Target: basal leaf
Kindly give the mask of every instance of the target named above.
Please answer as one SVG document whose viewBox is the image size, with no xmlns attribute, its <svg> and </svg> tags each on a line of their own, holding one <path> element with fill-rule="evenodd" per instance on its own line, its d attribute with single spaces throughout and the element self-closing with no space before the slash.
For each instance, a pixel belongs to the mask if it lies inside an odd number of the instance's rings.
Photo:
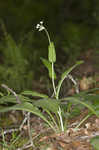
<svg viewBox="0 0 99 150">
<path fill-rule="evenodd" d="M 13 95 L 7 95 L 9 96 L 4 96 L 0 98 L 0 104 L 14 103 L 15 105 L 17 102 L 16 97 Z M 27 97 L 21 96 L 23 95 L 18 95 L 18 99 L 19 98 L 21 102 L 30 102 L 31 100 Z"/>
<path fill-rule="evenodd" d="M 46 110 L 46 109 L 50 111 L 50 112 L 57 113 L 57 112 L 59 108 L 59 101 L 52 99 L 54 100 L 50 99 L 43 99 L 41 100 L 35 101 L 34 104 L 35 105 L 38 107 L 40 107 Z"/>
<path fill-rule="evenodd" d="M 98 117 L 99 117 L 98 113 L 97 113 L 92 105 L 88 103 L 88 104 L 80 100 L 80 98 L 71 97 L 67 97 L 63 99 L 61 99 L 61 102 L 65 101 L 63 102 L 67 101 L 71 101 L 75 103 L 76 101 L 76 103 L 84 105 L 86 107 L 94 114 Z"/>
<path fill-rule="evenodd" d="M 99 101 L 99 94 L 89 94 L 85 96 L 86 99 L 92 101 L 96 100 Z"/>
<path fill-rule="evenodd" d="M 48 98 L 48 96 L 44 94 L 39 93 L 34 91 L 25 91 L 20 94 L 25 95 L 31 96 L 43 98 Z"/>
<path fill-rule="evenodd" d="M 20 110 L 29 112 L 34 114 L 38 116 L 42 119 L 55 131 L 55 129 L 52 125 L 48 119 L 46 119 L 46 117 L 41 113 L 39 109 L 31 104 L 32 103 L 24 102 L 26 103 L 18 104 L 17 104 L 11 107 L 1 107 L 0 112 L 7 112 L 13 110 Z"/>
</svg>

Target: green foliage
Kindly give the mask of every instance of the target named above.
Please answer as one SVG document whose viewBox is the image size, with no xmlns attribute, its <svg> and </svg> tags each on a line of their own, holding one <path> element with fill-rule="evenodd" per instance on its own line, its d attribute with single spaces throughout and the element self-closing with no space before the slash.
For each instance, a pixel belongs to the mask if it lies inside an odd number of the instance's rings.
<svg viewBox="0 0 99 150">
<path fill-rule="evenodd" d="M 83 61 L 78 61 L 75 65 L 70 68 L 63 73 L 62 72 L 61 79 L 58 84 L 57 91 L 57 92 L 56 94 L 58 99 L 60 90 L 61 87 L 63 82 L 68 76 L 71 71 L 77 66 L 83 63 Z"/>
<path fill-rule="evenodd" d="M 22 91 L 20 90 L 24 89 L 28 87 L 28 85 L 31 86 L 31 81 L 29 80 L 32 80 L 33 76 L 33 72 L 29 71 L 27 75 L 27 73 L 29 66 L 28 67 L 28 62 L 24 56 L 23 57 L 22 52 L 24 49 L 24 44 L 22 47 L 22 43 L 16 44 L 16 43 L 12 37 L 12 36 L 8 34 L 8 35 L 5 36 L 4 40 L 0 43 L 2 46 L 0 50 L 2 53 L 3 59 L 3 63 L 0 64 L 0 72 L 1 76 L 0 77 L 0 82 L 1 80 L 3 84 L 4 83 L 15 89 L 17 92 Z M 27 78 L 30 77 L 32 78 Z M 32 77 L 31 75 L 32 73 Z"/>
<path fill-rule="evenodd" d="M 80 100 L 80 96 L 79 98 L 72 97 L 68 97 L 61 100 L 64 101 L 71 101 L 77 103 L 75 104 L 79 103 L 85 106 L 86 107 L 94 114 L 98 117 L 99 116 L 97 112 L 98 111 L 95 111 L 93 106 L 91 105 L 93 104 L 88 104 Z M 65 104 L 65 103 L 64 102 L 64 104 Z"/>
<path fill-rule="evenodd" d="M 48 98 L 48 96 L 44 94 L 41 94 L 37 92 L 33 91 L 25 91 L 20 94 L 24 95 L 31 96 L 43 98 Z"/>
<path fill-rule="evenodd" d="M 49 25 L 49 29 L 50 31 L 55 33 L 56 35 L 55 39 L 56 47 L 63 50 L 63 56 L 66 55 L 66 59 L 68 57 L 67 61 L 71 62 L 72 61 L 70 60 L 75 61 L 80 54 L 80 52 L 86 49 L 86 47 L 89 48 L 99 47 L 99 42 L 98 44 L 99 38 L 98 39 L 99 31 L 98 32 L 99 25 L 99 12 L 98 10 L 99 4 L 98 0 L 94 2 L 89 0 L 79 2 L 79 0 L 67 2 L 60 0 L 56 1 L 56 0 L 52 1 L 48 0 L 47 2 L 43 1 L 39 1 L 39 2 L 35 0 L 34 1 L 30 0 L 26 1 L 27 0 L 21 0 L 23 1 L 18 0 L 14 2 L 11 0 L 6 1 L 2 0 L 0 2 L 0 17 L 4 22 L 8 31 L 16 41 L 21 38 L 22 38 L 24 34 L 31 30 L 32 26 L 36 22 L 41 18 L 46 21 Z M 38 35 L 31 39 L 34 40 L 33 45 L 31 52 L 33 53 L 32 58 L 36 65 L 38 59 L 41 55 L 39 54 L 40 52 L 44 54 L 43 56 L 46 55 L 46 49 L 43 35 L 42 38 Z M 24 51 L 22 55 L 24 55 L 24 54 L 25 50 Z M 60 56 L 59 52 L 57 55 Z M 51 10 L 49 14 L 49 12 L 50 8 Z M 31 67 L 32 63 L 30 63 Z M 34 64 L 33 69 L 35 66 Z M 30 47 L 29 50 L 30 52 Z"/>
<path fill-rule="evenodd" d="M 10 145 L 8 141 L 7 142 L 3 130 L 2 130 L 1 134 L 3 139 L 2 142 L 0 141 L 0 148 L 2 149 L 3 147 L 5 150 L 12 150 L 12 149 L 15 150 L 16 149 L 16 145 L 20 145 L 22 143 L 22 144 L 26 143 L 27 140 L 25 138 L 23 142 L 22 139 L 20 139 L 21 138 L 21 135 L 17 135 L 17 133 L 15 132 L 12 133 L 12 137 L 11 137 Z M 16 144 L 17 142 L 20 142 L 20 144 Z M 21 141 L 21 142 L 20 141 Z"/>
<path fill-rule="evenodd" d="M 5 104 L 3 105 L 10 104 L 17 104 L 16 97 L 13 95 L 8 95 L 6 96 L 2 96 L 0 99 L 0 105 L 2 105 Z M 18 95 L 18 96 L 22 103 L 25 102 L 31 102 L 33 100 L 31 100 L 27 97 L 22 95 Z"/>
<path fill-rule="evenodd" d="M 47 99 L 39 100 L 35 102 L 34 101 L 34 106 L 35 104 L 38 108 L 39 107 L 43 108 L 43 110 L 46 110 L 51 112 L 57 114 L 58 110 L 60 103 L 59 105 L 60 102 L 54 99 L 53 100 L 50 98 Z"/>
<path fill-rule="evenodd" d="M 29 92 L 29 95 L 25 94 L 28 95 L 24 97 L 20 95 L 20 96 L 18 95 L 20 99 L 21 103 L 22 104 L 15 104 L 16 103 L 16 98 L 13 96 L 12 95 L 3 97 L 0 98 L 0 102 L 1 107 L 0 108 L 0 112 L 5 112 L 13 110 L 24 110 L 32 113 L 42 118 L 55 132 L 60 131 L 61 131 L 60 120 L 58 113 L 59 113 L 59 108 L 61 108 L 61 110 L 63 113 L 62 107 L 63 103 L 65 107 L 67 106 L 67 102 L 70 101 L 73 105 L 76 104 L 75 106 L 75 108 L 77 104 L 80 104 L 86 107 L 90 110 L 91 114 L 96 114 L 94 115 L 99 116 L 99 112 L 98 114 L 97 109 L 95 112 L 95 107 L 90 104 L 88 104 L 83 101 L 81 101 L 81 96 L 80 95 L 75 97 L 68 97 L 63 99 L 55 100 L 57 99 L 47 98 L 43 98 L 36 100 L 32 98 L 27 97 L 32 94 L 32 90 L 30 94 Z M 13 106 L 2 106 L 1 104 L 9 104 L 9 102 L 14 104 Z M 43 114 L 44 113 L 39 110 L 39 107 L 43 109 L 47 114 L 47 116 Z M 84 98 L 82 97 L 85 101 L 86 100 L 85 96 Z M 89 94 L 85 94 L 87 98 L 88 95 Z M 56 122 L 56 116 L 58 120 Z M 89 99 L 87 100 L 90 100 L 90 96 Z M 64 113 L 63 114 L 62 118 L 64 115 Z M 37 96 L 38 98 L 38 93 Z M 25 93 L 27 93 L 26 91 Z M 97 100 L 99 100 L 98 98 Z M 66 113 L 66 109 L 65 112 Z M 34 96 L 35 98 L 35 95 Z M 95 98 L 94 99 L 95 101 Z M 54 114 L 56 115 L 53 115 Z M 68 114 L 65 114 L 66 115 Z M 65 126 L 64 127 L 65 129 Z"/>
<path fill-rule="evenodd" d="M 85 26 L 82 24 L 79 25 L 79 24 L 71 22 L 67 22 L 69 23 L 63 24 L 62 30 L 61 28 L 62 38 L 63 36 L 62 44 L 62 48 L 65 53 L 68 57 L 69 62 L 74 61 L 77 59 L 82 51 L 83 50 L 84 52 L 84 49 L 88 48 L 89 44 L 88 36 L 89 36 L 91 29 L 89 27 Z M 87 44 L 86 42 L 87 40 Z"/>
<path fill-rule="evenodd" d="M 91 143 L 95 150 L 99 150 L 99 136 L 97 136 L 91 139 Z"/>
<path fill-rule="evenodd" d="M 88 48 L 99 48 L 99 34 L 98 27 L 99 17 L 98 12 L 99 2 L 97 1 L 93 2 L 88 0 L 80 2 L 78 0 L 76 1 L 65 2 L 64 0 L 52 1 L 48 0 L 47 3 L 42 1 L 39 2 L 35 0 L 34 1 L 30 0 L 28 1 L 24 0 L 20 1 L 18 0 L 14 2 L 11 0 L 6 1 L 2 0 L 0 2 L 0 17 L 3 21 L 9 34 L 6 39 L 6 42 L 11 45 L 16 45 L 18 50 L 13 51 L 10 55 L 9 52 L 3 52 L 2 48 L 2 44 L 0 44 L 0 60 L 2 59 L 6 65 L 2 65 L 2 62 L 0 62 L 1 65 L 0 70 L 1 78 L 0 76 L 0 81 L 3 81 L 11 86 L 16 85 L 15 90 L 20 91 L 25 88 L 27 89 L 32 87 L 31 81 L 40 70 L 40 67 L 36 67 L 40 65 L 39 56 L 40 58 L 41 54 L 43 58 L 46 54 L 47 40 L 46 42 L 45 37 L 40 34 L 35 34 L 35 30 L 33 26 L 41 18 L 46 21 L 49 25 L 49 30 L 53 32 L 56 37 L 54 36 L 55 47 L 58 47 L 58 52 L 62 49 L 60 57 L 60 51 L 57 54 L 59 60 L 62 55 L 63 59 L 59 62 L 63 65 L 62 60 L 69 64 L 76 61 L 80 54 L 82 52 Z M 11 59 L 15 63 L 18 62 L 21 54 L 21 61 L 19 67 L 9 67 L 9 64 L 4 61 L 10 57 L 9 61 L 10 65 L 12 64 Z M 1 28 L 0 30 L 1 40 L 4 34 Z M 11 36 L 10 41 L 12 37 L 13 41 L 7 42 L 9 41 L 9 36 Z M 4 73 L 9 69 L 8 74 Z M 12 56 L 17 57 L 12 59 Z M 12 76 L 13 72 L 16 75 Z M 4 44 L 4 48 L 5 50 L 5 42 Z M 23 76 L 23 80 L 21 77 L 19 76 Z M 12 78 L 13 82 L 10 82 Z M 51 10 L 49 14 L 50 7 Z M 23 43 L 20 43 L 20 39 L 21 41 Z M 5 54 L 6 56 L 8 58 L 5 58 Z M 23 65 L 25 68 L 23 69 Z M 18 68 L 22 68 L 22 70 L 20 69 Z M 10 78 L 9 80 L 9 76 L 11 76 Z M 98 67 L 98 61 L 97 64 Z M 7 82 L 4 81 L 7 80 Z M 8 41 L 7 40 L 8 37 Z"/>
<path fill-rule="evenodd" d="M 54 63 L 56 62 L 56 56 L 55 47 L 53 42 L 50 42 L 48 49 L 49 51 L 48 52 L 48 56 L 49 62 Z"/>
<path fill-rule="evenodd" d="M 11 107 L 2 107 L 0 111 L 1 112 L 5 112 L 13 110 L 21 110 L 30 112 L 38 116 L 44 120 L 55 132 L 57 130 L 55 129 L 53 123 L 52 125 L 48 119 L 46 119 L 46 118 L 40 111 L 37 107 L 34 107 L 36 106 L 30 103 L 26 102 L 24 103 L 15 105 Z M 43 102 L 43 104 L 44 104 L 44 103 Z M 47 107 L 48 107 L 48 106 L 47 105 Z"/>
<path fill-rule="evenodd" d="M 9 32 L 16 36 L 18 36 L 20 32 L 22 32 L 28 28 L 32 24 L 32 20 L 33 20 L 37 21 L 40 17 L 42 13 L 42 17 L 43 15 L 46 11 L 46 7 L 45 7 L 44 3 L 40 2 L 39 3 L 35 1 L 31 5 L 32 1 L 30 0 L 27 2 L 28 1 L 22 0 L 21 2 L 18 0 L 15 2 L 8 0 L 7 2 L 5 1 L 0 1 L 0 18 L 4 18 L 2 19 L 6 20 L 7 24 L 7 28 Z"/>
<path fill-rule="evenodd" d="M 48 70 L 49 74 L 49 77 L 52 78 L 52 68 L 51 64 L 47 59 L 41 58 L 42 61 L 44 65 Z M 56 75 L 54 70 L 54 79 L 56 79 Z"/>
<path fill-rule="evenodd" d="M 8 94 L 8 96 L 2 96 L 0 99 L 0 104 L 1 104 L 0 108 L 0 112 L 5 112 L 13 110 L 18 110 L 27 111 L 36 115 L 43 119 L 47 124 L 50 127 L 56 132 L 64 132 L 66 128 L 64 113 L 69 114 L 68 107 L 64 110 L 63 104 L 67 106 L 69 100 L 70 102 L 70 106 L 71 108 L 72 104 L 75 104 L 75 108 L 77 104 L 80 104 L 89 109 L 90 113 L 90 114 L 87 115 L 84 120 L 82 120 L 78 126 L 74 129 L 76 129 L 92 114 L 96 114 L 94 115 L 99 116 L 99 114 L 97 111 L 96 107 L 93 107 L 92 104 L 88 104 L 83 101 L 81 101 L 81 97 L 88 100 L 90 99 L 90 95 L 83 93 L 82 95 L 80 94 L 76 95 L 73 97 L 68 97 L 61 99 L 59 99 L 59 97 L 60 89 L 64 80 L 70 73 L 75 67 L 83 63 L 83 61 L 79 61 L 74 65 L 63 73 L 62 73 L 60 81 L 58 82 L 58 86 L 55 85 L 54 70 L 54 64 L 56 60 L 56 56 L 54 46 L 52 42 L 50 44 L 50 39 L 49 42 L 49 57 L 48 59 L 50 60 L 42 59 L 42 60 L 44 64 L 50 72 L 51 69 L 52 76 L 51 74 L 52 79 L 52 83 L 54 94 L 54 98 L 48 96 L 44 94 L 39 93 L 34 91 L 25 91 L 20 94 L 22 95 L 17 95 L 20 101 L 20 104 L 16 104 L 18 103 L 17 99 L 15 95 L 13 96 Z M 44 30 L 46 33 L 49 40 L 49 35 L 46 29 L 43 25 L 43 21 L 41 24 L 41 21 L 38 25 L 39 32 L 40 31 Z M 99 96 L 93 95 L 93 100 L 97 98 L 99 101 Z M 38 108 L 42 108 L 44 112 L 45 111 L 47 115 L 46 115 Z M 11 106 L 5 106 L 3 105 L 8 105 L 9 103 L 14 104 Z M 34 97 L 38 98 L 39 97 L 41 98 L 37 100 L 33 99 Z M 16 63 L 14 59 L 12 64 Z M 12 55 L 8 55 L 11 57 L 11 56 L 13 57 Z M 15 48 L 15 44 L 13 43 L 14 46 Z M 16 56 L 19 57 L 20 55 Z M 11 93 L 11 90 L 10 91 Z"/>
</svg>

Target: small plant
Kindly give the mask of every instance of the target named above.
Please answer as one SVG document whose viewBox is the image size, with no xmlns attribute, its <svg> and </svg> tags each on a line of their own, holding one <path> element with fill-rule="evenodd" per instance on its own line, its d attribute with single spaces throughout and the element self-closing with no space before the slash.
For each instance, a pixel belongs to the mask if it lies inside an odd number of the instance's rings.
<svg viewBox="0 0 99 150">
<path fill-rule="evenodd" d="M 70 101 L 70 104 L 79 103 L 83 105 L 89 109 L 91 113 L 97 115 L 96 111 L 94 110 L 92 106 L 88 104 L 81 101 L 81 95 L 76 96 L 72 97 L 60 98 L 60 90 L 63 82 L 67 77 L 71 78 L 70 73 L 74 68 L 83 63 L 83 61 L 79 61 L 74 65 L 62 73 L 62 74 L 57 86 L 55 84 L 56 74 L 54 69 L 54 65 L 56 61 L 56 53 L 54 44 L 51 40 L 49 34 L 47 30 L 44 26 L 42 21 L 41 20 L 40 24 L 37 24 L 36 29 L 40 30 L 38 31 L 42 31 L 44 30 L 47 36 L 49 42 L 48 49 L 48 60 L 43 58 L 41 58 L 42 61 L 45 66 L 48 70 L 49 74 L 50 79 L 51 78 L 53 90 L 54 92 L 53 97 L 49 97 L 48 95 L 43 94 L 33 91 L 25 91 L 20 94 L 21 95 L 16 95 L 11 89 L 7 88 L 5 88 L 13 94 L 13 95 L 2 96 L 0 100 L 0 104 L 5 104 L 11 102 L 9 103 L 14 103 L 14 105 L 10 107 L 6 106 L 6 107 L 1 106 L 0 108 L 0 112 L 4 112 L 12 110 L 22 110 L 27 111 L 36 115 L 43 119 L 47 124 L 50 127 L 56 132 L 65 132 L 66 128 L 66 119 L 64 116 L 64 112 L 66 112 L 66 110 L 70 110 L 67 107 L 67 102 Z M 31 96 L 35 98 L 36 97 L 40 98 L 38 100 L 32 99 L 34 98 L 28 98 Z M 41 110 L 38 108 L 41 108 L 45 111 L 39 111 Z M 79 127 L 83 121 L 82 119 L 82 122 L 76 127 Z M 86 116 L 86 120 L 89 116 L 89 114 L 87 118 Z M 73 80 L 72 80 L 73 82 L 75 81 Z M 4 84 L 3 87 L 5 87 Z M 45 114 L 44 112 L 45 112 L 47 113 Z M 69 106 L 70 108 L 70 105 Z M 85 122 L 85 119 L 84 120 Z"/>
<path fill-rule="evenodd" d="M 7 132 L 11 134 L 9 135 L 11 136 L 8 141 L 7 136 L 8 136 L 7 133 L 4 133 L 8 131 L 6 130 L 2 130 L 0 137 L 0 150 L 17 150 L 21 149 L 17 147 L 21 147 L 27 143 L 28 143 L 28 137 L 23 137 L 22 135 L 22 131 L 19 135 L 19 132 L 14 131 L 15 130 L 14 129 L 12 129 L 13 131 L 12 132 L 9 132 L 10 130 Z M 1 141 L 1 137 L 2 135 L 2 139 Z"/>
</svg>

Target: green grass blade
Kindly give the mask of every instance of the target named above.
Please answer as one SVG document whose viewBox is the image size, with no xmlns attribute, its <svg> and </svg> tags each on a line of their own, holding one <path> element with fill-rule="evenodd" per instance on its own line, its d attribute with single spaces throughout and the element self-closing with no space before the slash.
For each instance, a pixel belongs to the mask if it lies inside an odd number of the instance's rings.
<svg viewBox="0 0 99 150">
<path fill-rule="evenodd" d="M 91 145 L 93 146 L 94 150 L 99 150 L 99 135 L 95 137 L 90 140 Z"/>
</svg>

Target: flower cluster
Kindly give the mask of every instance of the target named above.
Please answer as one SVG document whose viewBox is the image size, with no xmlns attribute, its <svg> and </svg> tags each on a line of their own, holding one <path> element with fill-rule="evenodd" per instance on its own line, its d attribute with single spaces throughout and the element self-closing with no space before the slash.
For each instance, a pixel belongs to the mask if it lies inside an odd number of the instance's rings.
<svg viewBox="0 0 99 150">
<path fill-rule="evenodd" d="M 40 23 L 36 25 L 36 29 L 38 29 L 38 31 L 41 31 L 45 29 L 45 27 L 43 25 L 43 21 L 40 21 Z"/>
</svg>

